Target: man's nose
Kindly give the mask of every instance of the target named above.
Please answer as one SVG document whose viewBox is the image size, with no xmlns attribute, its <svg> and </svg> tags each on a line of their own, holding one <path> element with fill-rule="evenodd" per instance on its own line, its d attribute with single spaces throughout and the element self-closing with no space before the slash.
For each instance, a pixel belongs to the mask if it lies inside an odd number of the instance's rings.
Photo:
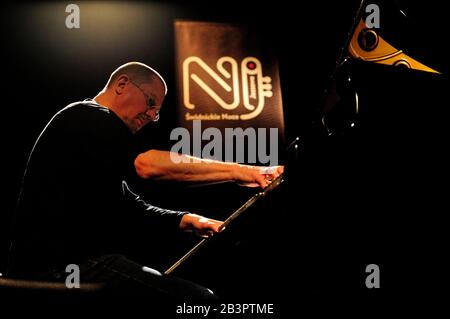
<svg viewBox="0 0 450 319">
<path fill-rule="evenodd" d="M 145 114 L 146 116 L 152 118 L 150 119 L 154 119 L 156 116 L 156 111 L 152 109 L 147 109 L 145 112 Z"/>
<path fill-rule="evenodd" d="M 155 122 L 159 121 L 160 116 L 159 114 L 159 110 L 155 108 L 154 109 L 152 108 L 153 109 L 148 109 L 145 113 L 146 116 L 150 118 L 153 122 Z"/>
</svg>

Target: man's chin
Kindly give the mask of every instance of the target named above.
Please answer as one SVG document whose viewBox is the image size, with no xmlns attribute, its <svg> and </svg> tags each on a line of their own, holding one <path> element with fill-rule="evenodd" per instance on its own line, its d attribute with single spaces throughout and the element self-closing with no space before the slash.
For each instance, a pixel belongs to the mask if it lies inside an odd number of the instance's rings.
<svg viewBox="0 0 450 319">
<path fill-rule="evenodd" d="M 147 123 L 139 119 L 137 119 L 133 121 L 129 127 L 132 133 L 134 134 L 139 131 L 142 127 L 144 127 Z"/>
</svg>

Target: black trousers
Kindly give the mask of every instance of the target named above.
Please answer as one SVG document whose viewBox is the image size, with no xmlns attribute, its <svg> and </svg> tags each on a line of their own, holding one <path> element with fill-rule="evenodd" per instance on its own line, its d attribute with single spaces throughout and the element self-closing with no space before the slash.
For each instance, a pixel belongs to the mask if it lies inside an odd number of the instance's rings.
<svg viewBox="0 0 450 319">
<path fill-rule="evenodd" d="M 97 258 L 93 258 L 88 260 L 79 266 L 80 272 L 80 286 L 84 283 L 103 283 L 105 292 L 109 295 L 130 298 L 153 298 L 156 300 L 175 301 L 180 300 L 201 301 L 218 299 L 216 295 L 209 289 L 197 284 L 174 276 L 162 274 L 158 271 L 134 262 L 121 255 L 106 255 Z M 66 279 L 69 274 L 64 271 L 47 274 L 44 279 L 62 281 Z"/>
</svg>

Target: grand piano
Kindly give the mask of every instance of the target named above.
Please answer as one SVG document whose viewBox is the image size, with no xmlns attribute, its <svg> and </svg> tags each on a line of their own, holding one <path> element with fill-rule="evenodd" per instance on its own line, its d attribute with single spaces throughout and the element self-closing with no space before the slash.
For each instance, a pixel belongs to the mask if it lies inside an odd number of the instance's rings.
<svg viewBox="0 0 450 319">
<path fill-rule="evenodd" d="M 330 300 L 348 298 L 376 302 L 387 296 L 419 296 L 433 291 L 442 284 L 446 263 L 444 256 L 448 233 L 445 229 L 447 211 L 448 151 L 448 63 L 442 51 L 439 13 L 430 6 L 419 6 L 406 2 L 371 1 L 378 5 L 383 15 L 381 28 L 370 29 L 363 25 L 368 14 L 364 9 L 368 3 L 363 0 L 323 97 L 294 147 L 286 152 L 282 163 L 287 165 L 284 183 L 252 207 L 228 228 L 175 270 L 173 274 L 195 281 L 209 287 L 225 298 L 240 300 L 261 300 L 288 303 L 299 298 L 310 300 Z M 182 207 L 215 218 L 224 219 L 254 194 L 255 190 L 228 183 L 217 185 L 189 187 L 169 185 L 155 187 L 147 186 L 161 205 L 174 204 L 172 195 Z M 165 237 L 160 260 L 154 261 L 162 271 L 167 269 L 197 243 L 198 239 L 187 234 L 172 240 Z M 381 273 L 381 290 L 366 288 L 366 266 L 376 263 Z M 288 137 L 295 138 L 297 132 L 291 127 Z"/>
</svg>

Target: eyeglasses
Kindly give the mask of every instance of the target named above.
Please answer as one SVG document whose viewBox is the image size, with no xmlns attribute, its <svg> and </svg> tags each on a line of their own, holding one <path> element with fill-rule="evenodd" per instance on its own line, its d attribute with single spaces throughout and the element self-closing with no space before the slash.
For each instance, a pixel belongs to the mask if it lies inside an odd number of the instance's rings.
<svg viewBox="0 0 450 319">
<path fill-rule="evenodd" d="M 147 109 L 144 113 L 146 114 L 148 110 L 153 110 L 155 107 L 155 103 L 154 99 L 149 96 L 141 89 L 139 85 L 138 85 L 134 82 L 130 80 L 130 82 L 134 85 L 142 92 L 146 99 L 147 103 Z M 155 116 L 152 120 L 153 122 L 157 122 L 160 118 L 160 116 L 159 111 L 155 111 Z"/>
</svg>

